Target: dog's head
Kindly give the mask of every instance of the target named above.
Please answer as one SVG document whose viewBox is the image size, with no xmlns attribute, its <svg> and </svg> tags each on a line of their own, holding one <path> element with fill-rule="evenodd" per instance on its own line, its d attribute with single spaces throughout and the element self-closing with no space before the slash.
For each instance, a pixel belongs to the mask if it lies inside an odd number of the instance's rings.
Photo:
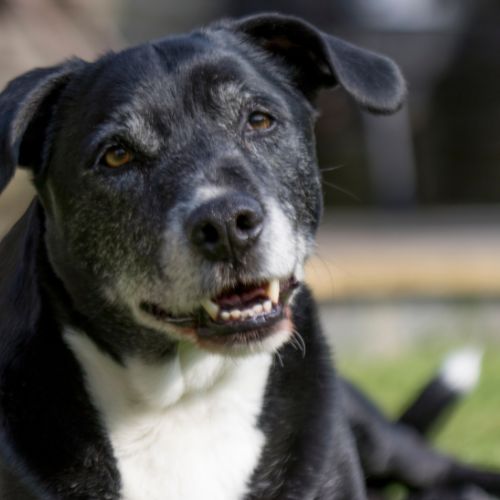
<svg viewBox="0 0 500 500">
<path fill-rule="evenodd" d="M 361 106 L 375 113 L 390 113 L 399 107 L 404 95 L 404 83 L 396 66 L 387 59 L 323 33 L 299 19 L 277 15 L 260 15 L 238 21 L 226 21 L 188 35 L 166 38 L 102 57 L 92 64 L 76 59 L 51 68 L 34 70 L 12 81 L 0 96 L 0 188 L 6 184 L 17 165 L 31 169 L 45 217 L 44 237 L 51 266 L 67 291 L 73 307 L 104 337 L 117 327 L 128 346 L 134 344 L 133 337 L 191 341 L 208 349 L 236 351 L 258 345 L 270 350 L 281 344 L 291 333 L 289 302 L 302 277 L 304 263 L 311 252 L 322 203 L 313 132 L 315 94 L 322 87 L 342 86 Z"/>
</svg>

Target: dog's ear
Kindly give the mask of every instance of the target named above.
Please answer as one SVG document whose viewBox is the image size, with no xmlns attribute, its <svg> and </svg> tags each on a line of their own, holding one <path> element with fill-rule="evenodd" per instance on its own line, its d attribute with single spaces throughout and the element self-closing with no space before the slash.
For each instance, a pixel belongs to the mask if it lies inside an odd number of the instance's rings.
<svg viewBox="0 0 500 500">
<path fill-rule="evenodd" d="M 17 165 L 35 169 L 42 157 L 44 140 L 48 125 L 60 92 L 78 68 L 85 64 L 82 60 L 73 59 L 59 65 L 46 68 L 39 68 L 28 72 L 16 78 L 9 83 L 0 95 L 0 193 L 13 175 Z"/>
<path fill-rule="evenodd" d="M 2 362 L 6 359 L 7 352 L 11 349 L 26 335 L 34 329 L 40 313 L 40 296 L 38 287 L 37 264 L 38 249 L 41 239 L 42 212 L 39 202 L 35 199 L 23 215 L 0 242 L 0 369 L 0 375 L 3 368 Z"/>
<path fill-rule="evenodd" d="M 310 24 L 298 18 L 274 14 L 260 14 L 237 21 L 233 25 L 237 32 L 243 33 L 264 50 L 278 57 L 292 68 L 295 83 L 308 98 L 312 99 L 320 88 L 340 85 L 363 107 L 374 113 L 391 113 L 399 109 L 405 97 L 406 89 L 404 80 L 396 64 L 391 60 L 383 56 L 350 44 L 342 40 L 322 32 Z"/>
</svg>

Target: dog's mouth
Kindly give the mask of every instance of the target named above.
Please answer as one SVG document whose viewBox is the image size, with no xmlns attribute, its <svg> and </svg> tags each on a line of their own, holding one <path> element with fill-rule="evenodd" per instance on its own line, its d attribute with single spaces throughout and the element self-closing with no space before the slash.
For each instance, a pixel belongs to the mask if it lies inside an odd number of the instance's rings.
<svg viewBox="0 0 500 500">
<path fill-rule="evenodd" d="M 199 308 L 192 316 L 174 316 L 160 306 L 150 302 L 143 302 L 139 305 L 142 311 L 157 321 L 170 325 L 179 331 L 188 330 L 195 333 L 200 341 L 219 344 L 247 344 L 251 342 L 261 340 L 273 334 L 277 329 L 279 323 L 287 317 L 290 300 L 294 290 L 299 286 L 299 282 L 293 277 L 280 280 L 276 278 L 271 280 L 247 284 L 239 283 L 235 286 L 224 290 L 216 296 L 202 300 Z"/>
</svg>

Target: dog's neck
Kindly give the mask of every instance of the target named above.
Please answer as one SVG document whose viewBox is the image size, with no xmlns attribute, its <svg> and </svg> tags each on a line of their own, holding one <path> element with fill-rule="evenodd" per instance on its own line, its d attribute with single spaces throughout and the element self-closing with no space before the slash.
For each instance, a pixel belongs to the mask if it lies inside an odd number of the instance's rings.
<svg viewBox="0 0 500 500">
<path fill-rule="evenodd" d="M 255 354 L 248 357 L 234 358 L 222 355 L 208 353 L 186 343 L 179 343 L 176 350 L 154 361 L 138 356 L 131 356 L 119 362 L 101 349 L 85 334 L 66 327 L 63 337 L 83 369 L 90 392 L 99 405 L 108 407 L 113 400 L 116 404 L 117 411 L 126 402 L 134 402 L 138 405 L 142 405 L 143 409 L 165 410 L 182 400 L 199 392 L 213 390 L 215 386 L 223 386 L 225 378 L 231 377 L 235 371 L 240 370 L 242 366 L 255 363 L 269 365 L 272 357 L 269 353 Z"/>
</svg>

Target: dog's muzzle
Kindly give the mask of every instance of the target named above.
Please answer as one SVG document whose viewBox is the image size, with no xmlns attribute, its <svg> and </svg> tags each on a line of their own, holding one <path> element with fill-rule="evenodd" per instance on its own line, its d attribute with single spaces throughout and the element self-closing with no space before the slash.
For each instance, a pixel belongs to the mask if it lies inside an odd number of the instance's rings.
<svg viewBox="0 0 500 500">
<path fill-rule="evenodd" d="M 149 302 L 143 302 L 139 305 L 142 312 L 169 327 L 175 328 L 176 332 L 195 336 L 197 340 L 229 344 L 249 343 L 270 336 L 278 327 L 280 322 L 289 318 L 289 303 L 294 290 L 299 284 L 293 275 L 262 277 L 262 271 L 256 273 L 256 278 L 252 281 L 252 264 L 262 249 L 257 248 L 261 242 L 264 227 L 265 211 L 259 202 L 249 195 L 240 192 L 226 194 L 209 200 L 196 207 L 187 217 L 184 230 L 192 249 L 208 264 L 225 268 L 232 277 L 228 283 L 218 285 L 214 282 L 213 295 L 203 298 L 190 315 L 180 316 L 173 315 L 160 304 Z"/>
<path fill-rule="evenodd" d="M 205 258 L 212 261 L 241 261 L 247 252 L 257 243 L 263 227 L 264 213 L 260 203 L 250 196 L 242 194 L 233 194 L 217 198 L 204 203 L 194 210 L 188 217 L 186 228 L 189 240 L 197 251 Z"/>
</svg>

